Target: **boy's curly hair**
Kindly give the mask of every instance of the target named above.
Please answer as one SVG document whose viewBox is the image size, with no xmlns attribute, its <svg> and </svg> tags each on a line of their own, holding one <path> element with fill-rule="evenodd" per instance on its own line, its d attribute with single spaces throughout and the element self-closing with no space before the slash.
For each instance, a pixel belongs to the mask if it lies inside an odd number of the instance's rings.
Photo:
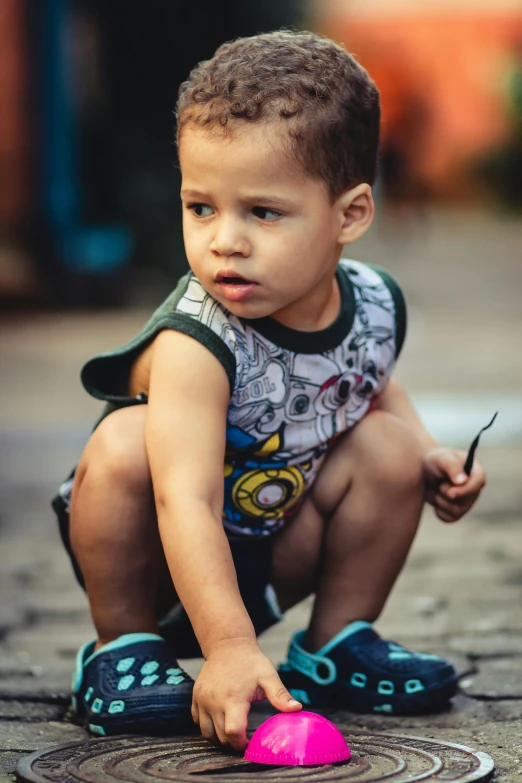
<svg viewBox="0 0 522 783">
<path fill-rule="evenodd" d="M 210 60 L 199 63 L 180 87 L 176 110 L 178 143 L 184 127 L 190 122 L 207 128 L 220 127 L 226 132 L 237 122 L 279 121 L 287 124 L 292 153 L 309 175 L 324 181 L 333 200 L 346 190 L 362 182 L 373 184 L 376 176 L 379 138 L 380 106 L 378 90 L 367 73 L 346 50 L 329 39 L 310 32 L 294 32 L 285 30 L 240 39 L 221 45 Z"/>
</svg>

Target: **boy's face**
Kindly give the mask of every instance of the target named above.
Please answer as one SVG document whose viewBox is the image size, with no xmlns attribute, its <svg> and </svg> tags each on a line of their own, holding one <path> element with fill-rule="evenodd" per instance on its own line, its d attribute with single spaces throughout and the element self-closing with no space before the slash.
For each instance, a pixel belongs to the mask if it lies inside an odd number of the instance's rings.
<svg viewBox="0 0 522 783">
<path fill-rule="evenodd" d="M 336 294 L 334 275 L 341 249 L 339 242 L 343 219 L 342 210 L 330 201 L 324 182 L 310 178 L 290 156 L 279 139 L 285 131 L 278 123 L 244 126 L 227 138 L 217 131 L 213 135 L 189 124 L 182 132 L 179 151 L 182 180 L 183 223 L 185 247 L 190 266 L 205 289 L 228 310 L 239 317 L 256 318 L 269 315 L 294 328 L 314 329 L 322 326 L 313 322 L 314 313 L 319 313 Z"/>
</svg>

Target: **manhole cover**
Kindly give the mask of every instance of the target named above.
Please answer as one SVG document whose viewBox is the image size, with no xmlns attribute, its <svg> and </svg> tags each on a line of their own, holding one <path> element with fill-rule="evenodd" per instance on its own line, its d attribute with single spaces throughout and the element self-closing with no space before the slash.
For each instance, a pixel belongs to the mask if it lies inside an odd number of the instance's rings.
<svg viewBox="0 0 522 783">
<path fill-rule="evenodd" d="M 493 761 L 487 754 L 456 744 L 406 736 L 356 731 L 343 732 L 352 750 L 352 757 L 348 762 L 314 767 L 273 767 L 249 763 L 240 758 L 226 754 L 200 738 L 164 738 L 122 737 L 62 745 L 32 754 L 18 762 L 17 773 L 23 779 L 37 783 L 114 783 L 121 780 L 127 783 L 160 783 L 165 780 L 186 783 L 253 783 L 257 780 L 269 783 L 316 783 L 353 779 L 357 783 L 385 780 L 390 783 L 414 782 L 428 779 L 464 783 L 485 779 L 493 771 Z"/>
</svg>

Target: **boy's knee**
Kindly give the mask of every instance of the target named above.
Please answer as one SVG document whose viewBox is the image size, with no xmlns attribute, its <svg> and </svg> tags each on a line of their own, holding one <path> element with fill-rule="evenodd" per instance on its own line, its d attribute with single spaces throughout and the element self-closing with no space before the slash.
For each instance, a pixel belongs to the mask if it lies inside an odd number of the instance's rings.
<svg viewBox="0 0 522 783">
<path fill-rule="evenodd" d="M 422 481 L 423 475 L 423 454 L 420 442 L 412 429 L 393 414 L 382 411 L 373 411 L 358 426 L 358 447 L 366 457 L 364 461 L 367 470 L 371 470 L 373 478 L 386 482 L 415 485 Z"/>
<path fill-rule="evenodd" d="M 145 406 L 138 406 L 114 411 L 101 422 L 93 433 L 84 454 L 84 467 L 97 472 L 102 472 L 105 477 L 116 483 L 125 483 L 138 490 L 140 486 L 148 486 L 150 482 L 150 474 L 145 444 Z"/>
</svg>

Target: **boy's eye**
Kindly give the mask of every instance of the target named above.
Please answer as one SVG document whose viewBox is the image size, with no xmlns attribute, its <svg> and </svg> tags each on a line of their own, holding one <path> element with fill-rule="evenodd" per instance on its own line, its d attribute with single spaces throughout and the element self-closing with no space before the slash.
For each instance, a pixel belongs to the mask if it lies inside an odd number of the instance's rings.
<svg viewBox="0 0 522 783">
<path fill-rule="evenodd" d="M 264 221 L 268 221 L 269 222 L 281 217 L 281 213 L 267 208 L 261 207 L 254 207 L 252 210 L 253 214 L 258 218 Z"/>
<path fill-rule="evenodd" d="M 212 215 L 213 211 L 211 207 L 205 204 L 199 203 L 194 204 L 190 204 L 189 209 L 198 217 L 207 217 Z"/>
</svg>

